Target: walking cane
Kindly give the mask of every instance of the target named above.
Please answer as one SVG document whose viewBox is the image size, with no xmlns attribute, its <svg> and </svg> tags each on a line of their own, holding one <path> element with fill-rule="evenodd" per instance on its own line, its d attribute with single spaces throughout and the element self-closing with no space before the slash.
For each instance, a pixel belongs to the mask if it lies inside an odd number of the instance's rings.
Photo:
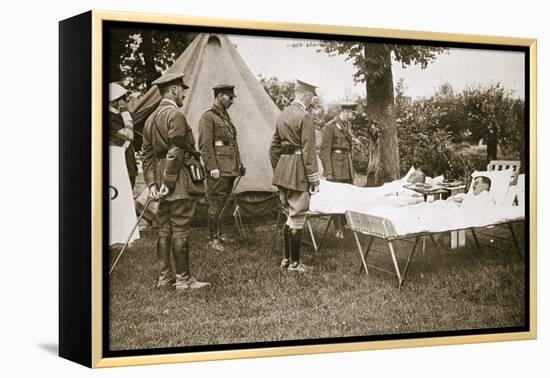
<svg viewBox="0 0 550 378">
<path fill-rule="evenodd" d="M 243 176 L 239 176 L 236 180 L 231 192 L 224 204 L 217 218 L 216 217 L 216 222 L 219 222 L 228 204 L 230 199 L 234 198 L 234 194 L 238 185 L 240 181 Z M 239 224 L 237 217 L 235 220 L 237 224 L 237 228 L 241 237 L 244 236 L 242 229 L 242 224 Z M 237 206 L 236 210 L 237 208 L 238 210 L 238 204 Z"/>
<path fill-rule="evenodd" d="M 117 263 L 121 257 L 123 253 L 127 247 L 133 234 L 139 223 L 143 217 L 148 208 L 149 205 L 152 200 L 152 197 L 148 196 L 148 198 L 144 206 L 144 208 L 136 222 L 127 238 L 126 242 L 118 255 L 109 272 L 109 276 L 110 276 L 114 269 Z"/>
<path fill-rule="evenodd" d="M 223 213 L 225 210 L 229 201 L 234 195 L 236 189 L 240 181 L 243 176 L 239 176 L 236 180 L 236 181 L 230 194 L 225 202 L 225 203 L 216 220 L 217 222 L 222 217 Z"/>
</svg>

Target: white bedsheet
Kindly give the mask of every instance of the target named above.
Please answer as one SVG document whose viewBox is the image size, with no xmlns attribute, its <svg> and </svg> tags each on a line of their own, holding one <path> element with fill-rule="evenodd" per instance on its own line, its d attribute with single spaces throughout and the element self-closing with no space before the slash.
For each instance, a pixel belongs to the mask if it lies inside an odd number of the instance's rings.
<svg viewBox="0 0 550 378">
<path fill-rule="evenodd" d="M 366 214 L 382 217 L 391 221 L 394 227 L 396 234 L 400 236 L 424 232 L 440 232 L 467 228 L 472 227 L 482 227 L 503 221 L 518 220 L 525 218 L 525 210 L 523 206 L 496 206 L 473 209 L 467 206 L 463 208 L 452 202 L 441 200 L 430 203 L 419 203 L 411 206 L 403 207 L 379 206 L 370 209 Z"/>
<path fill-rule="evenodd" d="M 401 180 L 397 180 L 383 185 L 379 187 L 359 187 L 348 184 L 330 182 L 325 180 L 321 180 L 320 189 L 319 193 L 312 196 L 310 204 L 310 211 L 314 213 L 325 214 L 342 214 L 346 211 L 354 211 L 368 213 L 368 211 L 377 206 L 406 206 L 423 201 L 423 197 L 415 192 L 402 187 L 405 182 Z"/>
</svg>

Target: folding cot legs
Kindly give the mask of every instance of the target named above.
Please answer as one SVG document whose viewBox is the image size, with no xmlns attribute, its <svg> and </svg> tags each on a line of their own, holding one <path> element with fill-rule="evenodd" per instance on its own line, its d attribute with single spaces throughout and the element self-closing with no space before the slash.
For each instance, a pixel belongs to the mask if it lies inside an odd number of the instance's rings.
<svg viewBox="0 0 550 378">
<path fill-rule="evenodd" d="M 428 234 L 424 233 L 412 235 L 405 237 L 390 237 L 380 234 L 374 235 L 354 230 L 352 230 L 361 260 L 362 265 L 360 268 L 359 273 L 364 269 L 365 273 L 369 275 L 368 267 L 397 276 L 398 282 L 398 290 L 402 287 L 405 277 L 413 255 L 420 239 L 424 242 L 424 238 L 429 235 L 434 243 L 439 246 L 439 245 L 433 238 L 433 234 Z M 380 268 L 367 263 L 368 254 L 371 250 L 375 238 L 386 241 L 389 249 L 395 272 Z M 481 245 L 479 241 L 478 235 L 491 236 L 489 237 L 494 238 L 513 242 L 515 252 L 521 257 L 521 250 L 512 225 L 513 222 L 503 222 L 489 227 L 501 226 L 505 227 L 510 231 L 511 239 L 500 236 L 488 234 L 474 228 L 464 229 L 471 231 L 478 250 L 481 251 Z M 406 259 L 400 257 L 396 255 L 393 241 L 411 239 L 414 238 L 413 246 Z M 366 246 L 364 250 L 359 236 L 360 233 L 368 236 L 368 240 Z M 397 259 L 407 260 L 402 273 L 401 273 Z"/>
<path fill-rule="evenodd" d="M 363 253 L 363 248 L 357 232 L 353 231 L 354 236 L 362 262 L 362 265 L 368 277 L 369 274 L 368 267 L 397 276 L 398 282 L 398 289 L 400 289 L 403 283 L 412 257 L 415 251 L 421 236 L 419 235 L 415 237 L 412 249 L 409 253 L 402 273 L 400 271 L 399 265 L 397 261 L 399 257 L 396 255 L 393 243 L 391 239 L 382 239 L 387 241 L 395 272 L 391 272 L 391 271 L 368 264 L 366 260 L 376 236 L 369 235 L 369 240 L 368 240 L 366 249 Z"/>
<path fill-rule="evenodd" d="M 505 222 L 485 227 L 484 228 L 502 227 L 506 227 L 510 233 L 511 239 L 496 235 L 480 231 L 476 231 L 475 228 L 470 228 L 475 241 L 478 250 L 481 250 L 480 243 L 478 238 L 478 234 L 479 235 L 487 236 L 493 239 L 498 239 L 507 241 L 511 241 L 513 243 L 515 252 L 517 253 L 520 258 L 522 257 L 521 250 L 516 236 L 513 228 L 511 223 L 522 222 L 520 221 L 508 221 L 510 222 Z M 497 247 L 491 246 L 495 249 Z"/>
</svg>

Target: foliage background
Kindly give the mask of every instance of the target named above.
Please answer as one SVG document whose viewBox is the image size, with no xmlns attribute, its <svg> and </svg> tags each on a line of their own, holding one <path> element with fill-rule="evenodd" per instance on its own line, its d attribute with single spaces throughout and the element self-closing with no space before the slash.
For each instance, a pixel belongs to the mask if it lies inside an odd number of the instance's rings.
<svg viewBox="0 0 550 378">
<path fill-rule="evenodd" d="M 353 99 L 361 105 L 353 126 L 355 140 L 352 159 L 357 173 L 366 177 L 367 185 L 377 185 L 382 178 L 394 175 L 395 168 L 401 176 L 412 166 L 420 167 L 430 176 L 442 175 L 467 181 L 473 169 L 483 170 L 490 160 L 499 159 L 508 160 L 524 158 L 524 101 L 515 97 L 499 83 L 472 86 L 458 92 L 448 83 L 443 84 L 433 96 L 426 98 L 409 98 L 405 96 L 406 83 L 402 80 L 394 83 L 388 68 L 393 64 L 400 64 L 404 67 L 415 64 L 425 67 L 436 59 L 438 55 L 447 52 L 445 48 L 389 44 L 374 44 L 343 41 L 319 41 L 308 44 L 327 56 L 343 55 L 357 68 L 352 80 L 366 85 L 367 96 Z M 137 96 L 145 93 L 153 81 L 169 67 L 192 41 L 196 34 L 179 31 L 113 28 L 110 37 L 110 78 L 121 81 Z M 259 80 L 281 111 L 293 101 L 294 83 L 283 81 L 276 77 L 259 76 Z M 320 132 L 326 123 L 338 113 L 338 102 L 326 103 L 318 97 L 311 109 L 318 135 L 318 148 L 320 141 Z M 387 113 L 385 104 L 390 104 L 392 110 Z M 378 93 L 369 98 L 369 90 Z M 392 145 L 394 131 L 397 145 Z M 390 169 L 388 165 L 398 165 Z"/>
</svg>

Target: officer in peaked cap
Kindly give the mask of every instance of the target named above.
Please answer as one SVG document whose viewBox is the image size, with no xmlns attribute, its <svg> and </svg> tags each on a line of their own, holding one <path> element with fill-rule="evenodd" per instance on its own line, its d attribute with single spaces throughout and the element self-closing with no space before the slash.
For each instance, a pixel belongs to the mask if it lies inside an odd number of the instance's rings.
<svg viewBox="0 0 550 378">
<path fill-rule="evenodd" d="M 306 214 L 309 208 L 310 196 L 318 192 L 320 183 L 320 175 L 317 163 L 315 129 L 312 116 L 308 112 L 308 107 L 312 104 L 316 94 L 316 86 L 296 79 L 295 88 L 295 100 L 281 112 L 276 122 L 276 129 L 271 142 L 270 151 L 271 163 L 274 171 L 273 178 L 273 185 L 278 186 L 281 203 L 288 215 L 287 221 L 284 227 L 283 250 L 284 252 L 280 267 L 291 272 L 297 272 L 302 273 L 306 271 L 306 265 L 301 263 L 300 253 L 302 233 Z"/>
<path fill-rule="evenodd" d="M 313 85 L 300 80 L 296 79 L 295 87 L 295 91 L 302 92 L 307 92 L 311 93 L 315 96 L 317 96 L 317 95 L 316 91 L 317 87 Z"/>
<path fill-rule="evenodd" d="M 199 146 L 207 173 L 207 195 L 209 202 L 208 216 L 209 238 L 209 246 L 216 251 L 224 251 L 223 242 L 229 242 L 232 240 L 223 234 L 221 228 L 221 212 L 231 193 L 236 177 L 245 175 L 245 169 L 241 160 L 237 139 L 237 129 L 233 124 L 227 111 L 236 97 L 233 85 L 225 84 L 213 86 L 214 101 L 212 107 L 204 112 L 199 122 Z"/>
<path fill-rule="evenodd" d="M 184 115 L 178 110 L 183 104 L 187 87 L 183 79 L 184 74 L 179 74 L 167 74 L 153 82 L 159 89 L 162 98 L 156 110 L 147 118 L 143 133 L 143 167 L 145 184 L 149 187 L 151 197 L 159 201 L 158 214 L 159 232 L 157 240 L 157 252 L 159 263 L 159 274 L 157 287 L 168 288 L 175 286 L 176 290 L 199 289 L 210 285 L 210 283 L 197 281 L 190 273 L 189 233 L 197 202 L 205 193 L 204 183 L 196 174 L 196 168 L 200 166 L 199 155 L 195 148 L 195 137 Z M 171 264 L 171 254 L 174 258 L 175 276 Z"/>
<path fill-rule="evenodd" d="M 354 172 L 351 156 L 352 148 L 352 138 L 351 121 L 354 117 L 359 104 L 352 102 L 344 102 L 340 104 L 340 111 L 338 115 L 327 123 L 322 131 L 322 138 L 320 150 L 320 158 L 323 168 L 323 173 L 327 180 L 335 182 L 353 184 Z M 337 230 L 336 235 L 337 238 L 343 238 L 343 234 L 341 225 L 343 220 L 338 216 L 335 220 Z"/>
</svg>

